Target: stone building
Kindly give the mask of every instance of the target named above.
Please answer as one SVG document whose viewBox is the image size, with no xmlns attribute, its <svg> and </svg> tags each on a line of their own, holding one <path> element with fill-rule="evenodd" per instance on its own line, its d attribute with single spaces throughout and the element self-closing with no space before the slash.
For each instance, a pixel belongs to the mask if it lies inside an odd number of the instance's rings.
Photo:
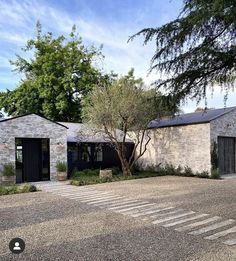
<svg viewBox="0 0 236 261">
<path fill-rule="evenodd" d="M 56 164 L 58 161 L 66 163 L 68 168 L 68 177 L 74 169 L 81 170 L 91 168 L 104 168 L 120 166 L 120 162 L 116 152 L 109 143 L 109 140 L 101 130 L 94 131 L 90 126 L 84 124 L 63 122 L 55 122 L 41 116 L 34 114 L 20 116 L 6 119 L 0 119 L 0 185 L 2 179 L 1 177 L 4 164 L 11 164 L 14 166 L 16 175 L 16 183 L 52 180 L 56 179 Z M 133 146 L 133 141 L 129 139 L 126 140 L 127 154 L 127 158 L 131 154 Z M 121 141 L 123 138 L 123 132 L 117 129 L 117 135 Z"/>
<path fill-rule="evenodd" d="M 235 157 L 236 143 L 236 107 L 208 110 L 201 112 L 183 114 L 172 118 L 165 118 L 159 121 L 153 120 L 149 126 L 149 133 L 151 140 L 145 153 L 139 160 L 137 164 L 139 169 L 155 168 L 159 166 L 163 167 L 167 164 L 171 164 L 176 167 L 181 166 L 183 167 L 188 166 L 195 172 L 199 172 L 206 171 L 210 174 L 212 169 L 219 169 L 220 175 L 235 173 L 236 163 Z"/>
<path fill-rule="evenodd" d="M 26 181 L 34 181 L 55 179 L 56 171 L 56 161 L 67 161 L 67 127 L 61 124 L 49 120 L 35 114 L 31 114 L 12 118 L 0 120 L 0 174 L 4 164 L 9 163 L 14 164 L 16 171 L 16 181 L 20 183 Z"/>
<path fill-rule="evenodd" d="M 116 152 L 112 147 L 104 133 L 96 134 L 87 132 L 88 126 L 76 123 L 54 122 L 44 117 L 34 114 L 30 114 L 7 119 L 0 119 L 0 184 L 1 182 L 1 175 L 4 164 L 11 163 L 15 167 L 17 183 L 35 181 L 52 180 L 56 178 L 56 163 L 59 161 L 68 163 L 69 176 L 74 169 L 97 168 L 108 168 L 121 165 Z M 167 164 L 171 164 L 176 167 L 180 166 L 184 167 L 186 166 L 191 168 L 193 172 L 201 172 L 206 171 L 210 174 L 212 169 L 218 169 L 221 175 L 227 174 L 236 173 L 236 107 L 231 107 L 204 111 L 179 115 L 173 118 L 165 118 L 159 121 L 153 120 L 149 125 L 149 133 L 151 140 L 144 155 L 138 161 L 136 166 L 140 169 L 155 168 L 159 166 L 163 167 Z M 127 159 L 131 155 L 134 144 L 131 139 L 127 139 L 126 143 Z M 122 141 L 122 131 L 117 130 L 117 134 Z"/>
</svg>

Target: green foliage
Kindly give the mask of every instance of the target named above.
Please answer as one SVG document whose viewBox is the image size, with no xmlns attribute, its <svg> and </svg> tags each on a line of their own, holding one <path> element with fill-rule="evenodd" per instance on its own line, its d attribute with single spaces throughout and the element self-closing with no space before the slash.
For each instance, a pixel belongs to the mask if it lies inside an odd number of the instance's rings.
<svg viewBox="0 0 236 261">
<path fill-rule="evenodd" d="M 177 101 L 187 96 L 201 98 L 206 96 L 206 89 L 207 87 L 219 84 L 227 90 L 233 86 L 235 80 L 236 44 L 235 46 L 236 26 L 235 20 L 236 8 L 236 1 L 228 0 L 185 0 L 183 8 L 178 17 L 174 20 L 162 26 L 155 28 L 146 28 L 134 35 L 131 39 L 139 35 L 144 35 L 144 45 L 153 40 L 155 41 L 155 53 L 152 59 L 152 64 L 150 70 L 156 70 L 164 75 L 163 79 L 156 81 L 157 88 L 164 87 L 170 94 L 174 94 Z"/>
<path fill-rule="evenodd" d="M 92 89 L 93 85 L 99 82 L 108 82 L 110 77 L 108 75 L 102 76 L 100 71 L 92 65 L 93 61 L 102 58 L 101 48 L 89 47 L 85 47 L 74 26 L 68 40 L 63 36 L 53 37 L 52 33 L 42 34 L 41 24 L 37 23 L 37 34 L 35 38 L 29 40 L 23 49 L 26 57 L 16 56 L 16 60 L 11 62 L 17 72 L 24 76 L 16 90 L 0 93 L 0 107 L 11 116 L 21 115 L 27 113 L 38 113 L 43 115 L 52 120 L 59 121 L 72 121 L 79 122 L 81 119 L 81 99 L 87 96 L 88 92 Z M 27 58 L 29 53 L 31 58 Z M 30 55 L 33 51 L 34 55 Z"/>
<path fill-rule="evenodd" d="M 36 192 L 37 191 L 37 187 L 34 185 L 30 185 L 29 190 L 29 192 Z"/>
<path fill-rule="evenodd" d="M 181 166 L 175 167 L 171 164 L 166 164 L 165 167 L 155 166 L 154 165 L 150 166 L 148 170 L 142 171 L 137 171 L 131 176 L 125 176 L 120 173 L 113 174 L 112 178 L 108 177 L 103 178 L 99 178 L 99 170 L 93 170 L 75 171 L 71 180 L 70 179 L 70 184 L 73 185 L 80 186 L 94 184 L 119 181 L 127 180 L 144 178 L 162 176 L 166 176 L 173 175 L 171 176 L 194 177 L 202 178 L 217 179 L 221 178 L 218 171 L 212 171 L 210 176 L 207 171 L 199 172 L 194 173 L 190 167 L 186 166 L 183 169 Z"/>
<path fill-rule="evenodd" d="M 64 162 L 58 161 L 56 164 L 57 173 L 58 172 L 66 172 L 67 170 L 67 166 L 66 162 Z"/>
<path fill-rule="evenodd" d="M 193 177 L 194 175 L 194 174 L 191 168 L 187 166 L 185 166 L 184 170 L 185 176 L 189 177 Z"/>
<path fill-rule="evenodd" d="M 100 179 L 102 183 L 111 182 L 113 181 L 112 177 L 107 177 L 109 176 L 105 177 L 100 178 Z"/>
<path fill-rule="evenodd" d="M 143 84 L 141 79 L 135 79 L 133 68 L 128 73 L 128 74 L 120 78 L 114 80 L 109 84 L 101 84 L 94 87 L 88 97 L 89 102 L 87 102 L 83 108 L 83 118 L 85 122 L 91 123 L 103 128 L 109 140 L 118 153 L 122 168 L 123 174 L 128 176 L 132 174 L 132 168 L 137 160 L 145 153 L 147 144 L 150 142 L 150 137 L 147 129 L 151 120 L 160 118 L 161 117 L 169 112 L 167 101 L 158 93 L 153 89 L 147 90 Z M 134 149 L 135 150 L 139 145 L 139 149 L 134 160 L 134 152 L 128 160 L 126 159 L 125 144 L 128 132 L 132 132 L 136 143 Z M 122 140 L 116 133 L 116 129 L 121 129 L 124 135 Z"/>
<path fill-rule="evenodd" d="M 211 178 L 209 174 L 209 172 L 205 171 L 201 172 L 197 172 L 196 175 L 197 177 L 202 178 Z"/>
<path fill-rule="evenodd" d="M 149 166 L 149 168 L 147 170 L 148 173 L 156 173 L 157 176 L 162 176 L 169 175 L 176 176 L 193 177 L 208 178 L 212 178 L 207 171 L 200 172 L 194 173 L 190 167 L 186 166 L 183 169 L 181 166 L 175 167 L 171 164 L 167 164 L 163 167 L 160 166 L 160 163 L 159 166 L 154 166 L 156 165 Z"/>
<path fill-rule="evenodd" d="M 15 172 L 14 165 L 10 163 L 6 163 L 8 164 L 4 164 L 3 167 L 2 175 L 5 176 L 14 176 L 15 174 Z"/>
<path fill-rule="evenodd" d="M 16 186 L 18 185 L 6 186 L 0 186 L 0 196 L 2 195 L 6 195 L 22 193 L 34 192 L 38 191 L 36 186 L 28 184 L 24 184 L 26 185 Z"/>
<path fill-rule="evenodd" d="M 211 151 L 211 165 L 213 169 L 217 169 L 218 167 L 218 152 L 217 147 L 218 147 L 216 142 L 214 140 L 213 145 L 213 147 Z"/>
<path fill-rule="evenodd" d="M 212 169 L 211 172 L 211 178 L 214 179 L 220 179 L 219 169 L 218 168 L 216 169 Z"/>
<path fill-rule="evenodd" d="M 98 178 L 99 174 L 99 169 L 84 169 L 86 170 L 78 171 L 74 171 L 72 174 L 72 178 L 76 178 L 74 179 L 86 176 L 97 176 Z"/>
<path fill-rule="evenodd" d="M 122 173 L 119 167 L 114 167 L 110 168 L 112 169 L 112 175 L 121 175 Z"/>
</svg>

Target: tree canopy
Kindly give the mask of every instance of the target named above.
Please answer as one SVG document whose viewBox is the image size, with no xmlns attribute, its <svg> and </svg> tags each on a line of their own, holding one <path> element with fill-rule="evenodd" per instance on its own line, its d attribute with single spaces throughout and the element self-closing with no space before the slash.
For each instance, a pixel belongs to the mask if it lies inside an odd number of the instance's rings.
<svg viewBox="0 0 236 261">
<path fill-rule="evenodd" d="M 132 69 L 127 75 L 115 80 L 110 84 L 102 85 L 98 85 L 90 92 L 86 106 L 83 107 L 83 114 L 84 122 L 91 123 L 103 128 L 111 143 L 117 152 L 122 165 L 123 175 L 131 175 L 132 171 L 132 168 L 137 160 L 139 158 L 145 153 L 147 146 L 150 141 L 148 126 L 151 120 L 160 118 L 162 116 L 167 114 L 168 108 L 165 101 L 160 94 L 157 94 L 155 89 L 146 90 L 141 79 L 135 79 L 133 72 L 135 72 Z M 131 156 L 127 161 L 126 156 L 125 143 L 129 132 L 132 132 L 132 137 L 135 141 L 135 146 Z M 123 133 L 122 143 L 117 135 L 116 129 L 121 129 Z"/>
<path fill-rule="evenodd" d="M 219 85 L 227 91 L 232 88 L 235 81 L 236 65 L 236 47 L 235 43 L 236 33 L 236 0 L 185 0 L 183 8 L 178 17 L 178 18 L 162 26 L 155 28 L 145 28 L 130 38 L 131 40 L 140 35 L 144 35 L 144 44 L 154 40 L 156 45 L 155 53 L 152 58 L 150 70 L 156 70 L 162 73 L 162 78 L 155 81 L 157 88 L 163 87 L 178 100 L 188 97 L 200 99 L 206 96 L 206 89 L 210 86 L 212 89 L 216 84 Z"/>
<path fill-rule="evenodd" d="M 74 121 L 79 122 L 81 119 L 81 99 L 86 96 L 88 92 L 92 89 L 93 85 L 101 81 L 107 81 L 109 77 L 103 76 L 99 70 L 93 66 L 94 59 L 102 59 L 101 48 L 90 47 L 86 47 L 76 32 L 76 28 L 74 26 L 68 40 L 63 36 L 53 37 L 52 33 L 42 34 L 41 23 L 37 23 L 37 34 L 35 38 L 28 41 L 26 45 L 23 49 L 26 57 L 16 56 L 16 60 L 11 62 L 14 67 L 16 72 L 23 74 L 23 78 L 16 89 L 12 91 L 7 90 L 6 92 L 0 94 L 0 107 L 7 113 L 12 116 L 28 113 L 39 113 L 53 120 L 60 121 Z M 29 54 L 33 52 L 33 57 Z"/>
</svg>

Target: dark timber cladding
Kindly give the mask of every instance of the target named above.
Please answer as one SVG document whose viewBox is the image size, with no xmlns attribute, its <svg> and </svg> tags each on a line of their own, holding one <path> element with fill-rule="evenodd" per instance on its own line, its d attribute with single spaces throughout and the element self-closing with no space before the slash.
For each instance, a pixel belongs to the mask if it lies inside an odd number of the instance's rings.
<svg viewBox="0 0 236 261">
<path fill-rule="evenodd" d="M 235 141 L 236 139 L 232 137 L 218 137 L 218 148 L 219 162 L 219 166 L 220 174 L 231 174 L 236 172 L 235 169 L 235 146 L 236 142 Z"/>
<path fill-rule="evenodd" d="M 101 168 L 102 169 L 116 167 L 120 167 L 120 161 L 117 153 L 110 143 L 79 143 L 79 144 L 70 142 L 72 143 L 68 143 L 68 162 L 69 174 L 70 176 L 73 170 L 77 170 L 90 169 L 90 168 L 95 169 Z M 131 155 L 133 150 L 134 144 L 132 143 L 126 143 L 125 146 L 126 150 L 126 154 L 127 160 Z"/>
</svg>

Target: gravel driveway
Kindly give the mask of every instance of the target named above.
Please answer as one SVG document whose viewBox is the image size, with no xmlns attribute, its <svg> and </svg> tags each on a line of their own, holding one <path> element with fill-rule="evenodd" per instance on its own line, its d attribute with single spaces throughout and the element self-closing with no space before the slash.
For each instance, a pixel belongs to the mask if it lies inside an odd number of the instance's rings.
<svg viewBox="0 0 236 261">
<path fill-rule="evenodd" d="M 162 261 L 213 260 L 236 260 L 236 245 L 230 246 L 223 244 L 218 240 L 211 241 L 199 236 L 177 231 L 172 228 L 160 226 L 142 218 L 135 218 L 118 211 L 119 209 L 101 208 L 102 203 L 105 207 L 107 199 L 103 199 L 104 196 L 97 196 L 97 204 L 91 204 L 91 197 L 86 195 L 86 189 L 97 192 L 110 197 L 117 196 L 151 204 L 165 205 L 201 213 L 207 213 L 213 216 L 218 216 L 225 220 L 236 218 L 236 180 L 207 180 L 194 178 L 172 177 L 157 177 L 152 178 L 109 183 L 90 186 L 82 188 L 67 186 L 72 189 L 72 193 L 66 193 L 59 195 L 57 190 L 55 194 L 45 191 L 25 194 L 4 196 L 0 197 L 0 260 L 87 260 L 149 260 Z M 26 245 L 25 251 L 18 255 L 11 253 L 8 247 L 9 241 L 15 237 L 20 237 L 25 241 Z M 132 204 L 138 208 L 127 211 L 127 213 L 139 213 L 138 205 Z M 77 188 L 79 197 L 73 199 L 73 193 L 77 193 Z"/>
</svg>

